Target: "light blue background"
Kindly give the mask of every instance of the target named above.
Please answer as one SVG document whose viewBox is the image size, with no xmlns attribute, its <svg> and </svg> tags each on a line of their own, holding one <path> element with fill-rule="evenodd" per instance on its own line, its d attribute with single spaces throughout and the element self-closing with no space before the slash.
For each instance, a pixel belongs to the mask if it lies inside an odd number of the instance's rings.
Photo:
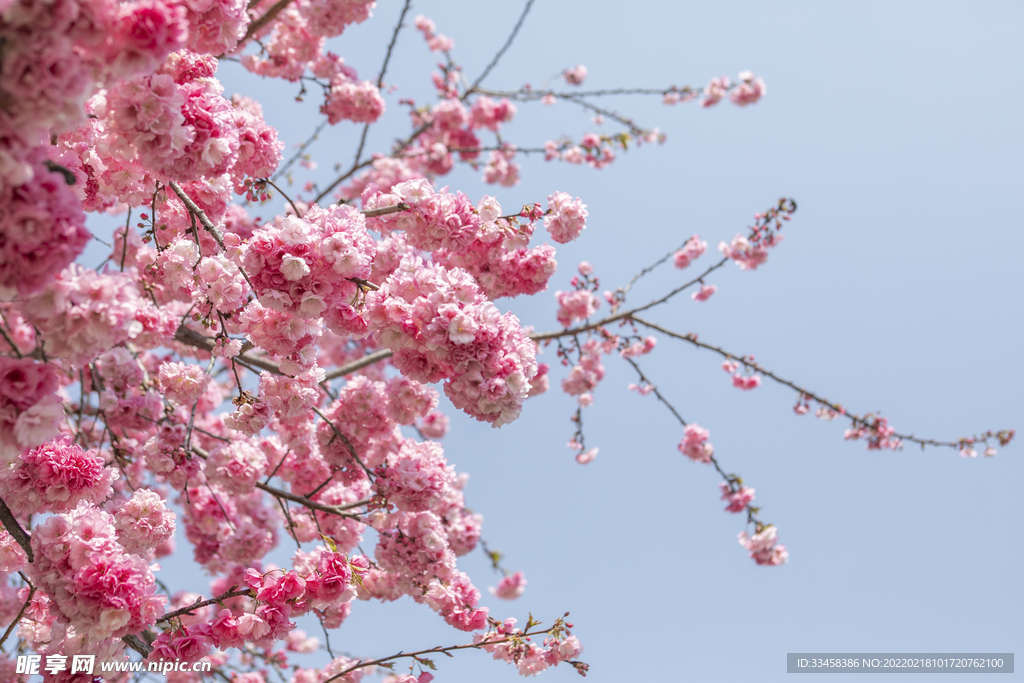
<svg viewBox="0 0 1024 683">
<path fill-rule="evenodd" d="M 539 0 L 515 45 L 486 82 L 495 89 L 540 83 L 567 66 L 584 63 L 591 73 L 584 87 L 704 85 L 710 77 L 751 69 L 768 83 L 768 97 L 753 107 L 662 106 L 658 98 L 609 100 L 604 103 L 668 133 L 666 145 L 632 149 L 604 171 L 527 159 L 517 188 L 487 186 L 465 167 L 440 180 L 476 198 L 494 193 L 508 209 L 561 190 L 583 197 L 591 214 L 582 239 L 558 249 L 560 266 L 547 294 L 500 303 L 540 330 L 556 328 L 553 297 L 585 257 L 610 289 L 696 232 L 714 246 L 744 230 L 753 215 L 786 194 L 801 203 L 786 240 L 755 273 L 728 267 L 711 277 L 720 291 L 703 305 L 683 296 L 649 316 L 667 326 L 728 348 L 861 413 L 880 409 L 900 431 L 946 440 L 991 428 L 1022 427 L 1021 222 L 1023 13 L 1020 3 L 774 3 L 562 2 Z M 720 462 L 755 488 L 763 519 L 777 524 L 792 561 L 778 568 L 756 567 L 736 541 L 743 519 L 722 511 L 715 472 L 678 454 L 679 428 L 656 400 L 625 391 L 633 371 L 614 357 L 585 419 L 588 445 L 601 448 L 597 460 L 581 468 L 567 447 L 574 403 L 557 389 L 563 370 L 553 369 L 552 392 L 528 402 L 522 419 L 498 432 L 453 411 L 446 452 L 459 469 L 470 473 L 468 504 L 485 516 L 484 538 L 530 580 L 524 596 L 512 604 L 484 596 L 495 617 L 534 615 L 545 621 L 570 609 L 594 680 L 782 681 L 787 652 L 1004 652 L 1021 650 L 1021 449 L 1016 442 L 993 459 L 963 460 L 952 450 L 871 452 L 841 437 L 845 425 L 792 414 L 793 392 L 770 383 L 750 393 L 733 389 L 716 356 L 666 338 L 640 363 L 687 419 L 709 428 Z M 426 608 L 406 600 L 386 605 L 359 603 L 332 640 L 335 650 L 371 657 L 467 640 Z M 503 41 L 522 8 L 520 3 L 421 2 L 413 6 L 455 39 L 454 56 L 473 80 Z M 429 74 L 436 60 L 410 25 L 402 35 L 386 80 L 399 85 L 384 120 L 372 129 L 369 149 L 384 151 L 409 130 L 399 96 L 431 101 Z M 219 72 L 227 90 L 257 97 L 291 151 L 318 123 L 316 85 L 302 105 L 292 102 L 297 86 L 258 79 L 227 63 Z M 597 129 L 582 111 L 561 103 L 525 105 L 503 134 L 524 147 Z M 375 78 L 401 2 L 383 0 L 371 20 L 330 43 L 364 78 Z M 436 658 L 444 682 L 517 680 L 515 669 L 478 651 Z M 308 177 L 328 181 L 334 161 L 350 165 L 360 128 L 346 121 L 328 130 L 312 150 L 320 169 Z M 630 303 L 647 302 L 718 256 L 715 251 L 684 273 L 666 268 L 635 289 Z M 459 562 L 483 591 L 497 580 L 481 551 Z M 205 579 L 164 561 L 163 581 L 205 591 Z M 563 666 L 541 675 L 547 680 L 576 680 L 576 672 Z"/>
</svg>

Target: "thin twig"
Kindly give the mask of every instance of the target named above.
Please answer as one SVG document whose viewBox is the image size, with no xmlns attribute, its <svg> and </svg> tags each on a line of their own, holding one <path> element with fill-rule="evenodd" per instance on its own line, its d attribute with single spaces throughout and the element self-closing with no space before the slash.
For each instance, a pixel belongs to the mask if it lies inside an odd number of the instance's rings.
<svg viewBox="0 0 1024 683">
<path fill-rule="evenodd" d="M 468 88 L 462 98 L 463 100 L 474 91 L 496 65 L 513 42 L 524 22 L 530 10 L 534 0 L 528 0 L 520 16 L 511 33 L 505 43 L 475 82 Z"/>
<path fill-rule="evenodd" d="M 218 596 L 204 601 L 197 600 L 193 603 L 189 605 L 167 613 L 160 617 L 155 623 L 169 622 L 172 619 L 186 615 L 192 615 L 194 611 L 203 607 L 213 604 L 218 604 L 227 599 L 244 596 L 253 597 L 250 589 L 237 589 L 233 588 Z"/>
</svg>

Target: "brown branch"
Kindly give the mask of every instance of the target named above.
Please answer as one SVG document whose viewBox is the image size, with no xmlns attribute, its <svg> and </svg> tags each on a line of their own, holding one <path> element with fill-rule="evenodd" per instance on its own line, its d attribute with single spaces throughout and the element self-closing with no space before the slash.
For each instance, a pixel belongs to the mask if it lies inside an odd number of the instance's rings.
<svg viewBox="0 0 1024 683">
<path fill-rule="evenodd" d="M 325 374 L 325 381 L 332 380 L 346 375 L 390 357 L 394 354 L 390 349 L 382 349 L 364 356 L 362 358 L 349 362 Z"/>
<path fill-rule="evenodd" d="M 719 347 L 698 340 L 696 335 L 678 333 L 632 315 L 631 320 L 673 338 L 687 342 L 695 346 L 715 352 L 727 359 L 739 363 L 743 366 L 794 390 L 802 396 L 814 401 L 849 419 L 854 424 L 870 428 L 873 423 L 866 418 L 848 412 L 840 405 L 819 396 L 813 392 L 785 379 L 742 356 L 737 356 Z M 965 442 L 964 440 L 952 441 L 941 441 L 933 439 L 924 439 L 894 432 L 892 436 L 903 441 L 939 447 L 961 448 Z M 983 440 L 983 438 L 974 438 L 974 442 Z M 998 436 L 990 433 L 989 437 Z"/>
<path fill-rule="evenodd" d="M 163 615 L 155 623 L 167 622 L 175 618 L 185 615 L 191 615 L 196 610 L 212 604 L 221 604 L 223 600 L 232 598 L 245 596 L 252 597 L 251 589 L 237 590 L 233 588 L 218 596 L 204 601 L 197 599 L 194 603 Z"/>
<path fill-rule="evenodd" d="M 30 563 L 34 561 L 34 554 L 32 549 L 30 536 L 23 528 L 17 520 L 12 512 L 5 502 L 0 497 L 0 522 L 18 543 L 26 553 L 27 558 Z"/>
<path fill-rule="evenodd" d="M 182 325 L 176 332 L 174 339 L 180 343 L 210 352 L 215 348 L 214 340 Z M 239 354 L 235 359 L 247 364 L 263 369 L 278 375 L 282 374 L 277 363 L 245 354 Z"/>
<path fill-rule="evenodd" d="M 329 514 L 355 519 L 360 519 L 362 515 L 355 513 L 345 512 L 344 509 L 351 509 L 351 507 L 365 504 L 370 501 L 362 501 L 346 506 L 336 506 L 328 505 L 313 501 L 306 497 L 291 493 L 260 482 L 256 482 L 256 487 L 271 494 L 276 497 L 288 500 L 304 506 L 310 509 L 320 511 Z"/>
<path fill-rule="evenodd" d="M 276 18 L 278 14 L 286 8 L 294 0 L 278 0 L 267 12 L 250 23 L 244 36 L 238 45 L 240 47 L 257 33 L 265 26 Z"/>
<path fill-rule="evenodd" d="M 370 218 L 405 211 L 411 209 L 410 205 L 401 202 L 396 205 L 377 209 L 362 211 L 365 217 Z"/>
<path fill-rule="evenodd" d="M 529 335 L 533 340 L 540 341 L 576 335 L 585 332 L 625 319 L 633 318 L 635 314 L 666 302 L 673 297 L 688 288 L 699 283 L 712 272 L 725 265 L 730 259 L 724 258 L 708 268 L 698 277 L 678 287 L 662 297 L 642 306 L 614 314 L 601 320 L 574 328 L 557 331 L 551 331 Z"/>
<path fill-rule="evenodd" d="M 153 649 L 149 644 L 142 640 L 136 635 L 123 636 L 122 640 L 127 646 L 142 654 L 143 658 L 147 658 Z"/>
<path fill-rule="evenodd" d="M 173 191 L 184 204 L 189 211 L 198 218 L 204 227 L 213 237 L 222 251 L 227 252 L 224 242 L 223 235 L 219 228 L 212 223 L 205 213 L 174 181 L 170 181 L 169 185 Z M 247 274 L 243 268 L 238 265 L 238 270 L 252 289 L 252 284 Z"/>
<path fill-rule="evenodd" d="M 437 647 L 410 653 L 400 653 L 374 660 L 357 663 L 324 680 L 323 683 L 330 683 L 356 670 L 371 666 L 375 666 L 393 660 L 403 658 L 417 658 L 421 656 L 433 654 L 441 654 L 466 649 L 479 649 L 485 646 L 495 645 L 510 641 L 514 637 L 506 637 L 499 639 L 489 639 L 479 643 L 442 647 Z M 524 639 L 535 636 L 549 634 L 555 627 L 547 629 L 521 633 L 515 636 L 516 639 Z"/>
<path fill-rule="evenodd" d="M 527 16 L 533 4 L 534 0 L 528 0 L 518 20 L 506 41 L 502 47 L 487 66 L 481 74 L 467 90 L 460 99 L 465 100 L 480 84 L 497 64 L 501 58 L 513 43 Z"/>
</svg>

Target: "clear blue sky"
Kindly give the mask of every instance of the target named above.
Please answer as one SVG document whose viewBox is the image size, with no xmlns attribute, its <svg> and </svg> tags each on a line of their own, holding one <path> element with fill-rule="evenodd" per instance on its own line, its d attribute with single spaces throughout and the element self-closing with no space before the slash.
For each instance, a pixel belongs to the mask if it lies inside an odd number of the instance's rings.
<svg viewBox="0 0 1024 683">
<path fill-rule="evenodd" d="M 742 231 L 753 215 L 784 195 L 797 198 L 801 208 L 765 267 L 750 274 L 729 266 L 711 279 L 720 291 L 704 305 L 683 297 L 651 315 L 659 323 L 729 348 L 860 412 L 881 410 L 900 431 L 944 439 L 992 428 L 1024 428 L 1020 259 L 1024 249 L 1020 204 L 1024 165 L 1022 66 L 1024 11 L 1019 3 L 577 2 L 538 0 L 516 44 L 487 81 L 492 88 L 541 83 L 563 68 L 583 62 L 590 70 L 587 87 L 695 85 L 749 68 L 767 81 L 768 96 L 754 107 L 664 107 L 654 98 L 609 101 L 619 110 L 668 133 L 666 145 L 629 151 L 604 172 L 527 159 L 519 187 L 495 189 L 466 168 L 442 180 L 476 199 L 487 192 L 510 208 L 560 190 L 583 197 L 591 214 L 583 238 L 558 250 L 560 267 L 549 292 L 527 300 L 499 301 L 539 329 L 555 328 L 553 290 L 566 287 L 577 262 L 587 258 L 610 289 L 696 232 L 714 246 Z M 629 367 L 613 358 L 586 418 L 588 444 L 601 447 L 597 461 L 581 468 L 566 446 L 574 402 L 557 389 L 560 369 L 554 369 L 552 392 L 528 402 L 522 419 L 498 432 L 455 412 L 445 447 L 450 461 L 471 474 L 467 502 L 485 517 L 484 537 L 530 580 L 524 596 L 512 604 L 484 596 L 494 616 L 549 619 L 571 609 L 594 680 L 782 681 L 786 652 L 1021 652 L 1021 446 L 1016 442 L 991 459 L 963 460 L 950 450 L 872 452 L 842 438 L 843 425 L 793 415 L 794 393 L 771 383 L 751 393 L 732 389 L 715 356 L 664 338 L 643 366 L 688 419 L 709 428 L 722 466 L 743 476 L 792 554 L 782 568 L 756 567 L 735 540 L 743 520 L 722 511 L 713 471 L 685 460 L 675 449 L 681 431 L 655 399 L 628 392 Z M 338 649 L 368 657 L 466 640 L 426 608 L 405 599 L 389 605 L 359 603 L 331 642 Z M 454 55 L 473 79 L 503 42 L 522 3 L 416 2 L 412 14 L 425 13 L 456 41 Z M 369 141 L 380 151 L 409 128 L 396 98 L 430 99 L 429 73 L 436 60 L 410 26 L 397 48 L 388 80 L 399 86 Z M 299 106 L 293 85 L 259 81 L 230 63 L 220 73 L 228 91 L 256 96 L 288 145 L 303 141 L 318 121 L 316 93 Z M 369 23 L 351 28 L 330 46 L 366 78 L 375 77 L 401 2 L 382 0 Z M 588 117 L 564 104 L 549 107 L 523 105 L 505 137 L 525 146 L 595 129 Z M 476 651 L 438 662 L 444 683 L 517 680 L 515 669 Z M 333 162 L 350 163 L 360 128 L 344 122 L 332 128 L 313 149 L 320 181 L 330 177 Z M 459 562 L 483 591 L 498 580 L 479 552 Z M 634 291 L 637 304 L 679 282 L 680 273 L 665 271 Z M 575 681 L 575 671 L 563 666 L 540 675 L 549 681 Z M 183 565 L 165 561 L 164 581 L 184 580 Z"/>
</svg>

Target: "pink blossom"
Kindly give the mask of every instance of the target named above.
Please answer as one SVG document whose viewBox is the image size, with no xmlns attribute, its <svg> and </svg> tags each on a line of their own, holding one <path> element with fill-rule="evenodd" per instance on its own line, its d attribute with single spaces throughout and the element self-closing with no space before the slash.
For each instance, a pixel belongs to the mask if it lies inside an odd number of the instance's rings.
<svg viewBox="0 0 1024 683">
<path fill-rule="evenodd" d="M 774 526 L 770 525 L 764 527 L 752 536 L 745 531 L 739 534 L 739 543 L 750 552 L 750 557 L 755 560 L 757 564 L 774 566 L 785 563 L 788 559 L 788 553 L 783 545 L 777 543 L 777 530 Z"/>
<path fill-rule="evenodd" d="M 717 290 L 717 285 L 703 285 L 699 291 L 695 292 L 691 295 L 693 300 L 702 302 L 708 300 Z"/>
<path fill-rule="evenodd" d="M 585 79 L 588 73 L 586 67 L 580 63 L 574 67 L 565 69 L 563 72 L 563 77 L 566 82 L 571 85 L 581 85 Z"/>
<path fill-rule="evenodd" d="M 585 220 L 588 215 L 585 204 L 578 198 L 573 199 L 567 194 L 563 192 L 556 192 L 548 197 L 548 214 L 544 219 L 544 225 L 551 235 L 554 241 L 561 244 L 569 242 L 577 238 L 585 227 Z"/>
<path fill-rule="evenodd" d="M 753 74 L 749 71 L 744 71 L 739 74 L 740 82 L 730 95 L 730 100 L 735 104 L 739 106 L 744 106 L 755 103 L 766 94 L 766 87 L 764 81 L 760 78 L 754 78 Z"/>
<path fill-rule="evenodd" d="M 712 444 L 708 442 L 709 435 L 709 431 L 696 424 L 690 424 L 685 427 L 683 440 L 679 444 L 678 449 L 686 456 L 696 462 L 710 463 L 714 452 Z"/>
<path fill-rule="evenodd" d="M 527 582 L 521 571 L 510 575 L 503 576 L 499 582 L 497 588 L 491 587 L 488 589 L 491 594 L 504 600 L 513 600 L 519 597 L 523 594 Z"/>
<path fill-rule="evenodd" d="M 127 552 L 141 554 L 164 543 L 173 536 L 175 529 L 175 514 L 167 508 L 165 501 L 155 492 L 149 489 L 137 489 L 129 500 L 117 509 L 113 516 L 118 540 Z"/>
<path fill-rule="evenodd" d="M 66 436 L 36 448 L 21 456 L 18 461 L 0 473 L 0 490 L 3 498 L 14 513 L 19 516 L 42 511 L 67 512 L 83 501 L 93 504 L 102 503 L 112 492 L 111 484 L 119 478 L 119 471 L 104 465 L 103 458 L 91 451 L 86 451 Z"/>
<path fill-rule="evenodd" d="M 719 487 L 722 492 L 721 499 L 727 501 L 726 511 L 736 513 L 743 511 L 755 497 L 755 489 L 741 486 L 734 490 L 729 483 L 724 482 L 720 482 Z"/>
</svg>

